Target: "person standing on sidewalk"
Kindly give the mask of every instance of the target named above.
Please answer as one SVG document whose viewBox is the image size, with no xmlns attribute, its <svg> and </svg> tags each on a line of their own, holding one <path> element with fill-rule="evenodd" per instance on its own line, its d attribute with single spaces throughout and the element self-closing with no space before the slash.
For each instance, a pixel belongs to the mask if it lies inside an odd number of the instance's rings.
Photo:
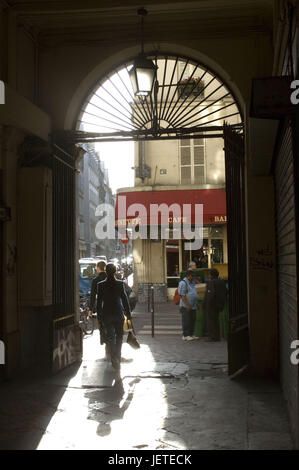
<svg viewBox="0 0 299 470">
<path fill-rule="evenodd" d="M 199 284 L 200 282 L 200 280 L 195 275 L 194 271 L 198 270 L 197 269 L 196 263 L 194 261 L 190 261 L 188 266 L 188 270 L 193 271 L 193 281 L 195 284 Z"/>
<path fill-rule="evenodd" d="M 194 331 L 195 321 L 196 315 L 196 311 L 198 307 L 198 297 L 194 281 L 193 280 L 193 270 L 187 270 L 186 276 L 179 284 L 178 289 L 178 293 L 180 296 L 180 304 L 179 304 L 182 317 L 183 340 L 187 340 L 188 341 L 192 340 L 197 339 L 194 335 L 193 337 Z"/>
<path fill-rule="evenodd" d="M 219 278 L 219 274 L 218 270 L 213 268 L 210 272 L 211 279 L 207 283 L 206 291 L 204 300 L 203 305 L 205 312 L 207 322 L 208 332 L 211 341 L 220 341 L 219 313 L 222 311 L 225 305 L 227 295 L 227 291 L 225 281 L 221 278 Z"/>
<path fill-rule="evenodd" d="M 108 263 L 106 266 L 106 280 L 98 283 L 97 296 L 97 310 L 98 316 L 103 323 L 106 334 L 106 342 L 112 365 L 116 372 L 116 381 L 121 380 L 120 373 L 120 366 L 122 342 L 123 337 L 124 311 L 128 319 L 131 319 L 131 313 L 128 299 L 124 287 L 123 281 L 116 279 L 116 266 L 112 263 Z"/>
</svg>

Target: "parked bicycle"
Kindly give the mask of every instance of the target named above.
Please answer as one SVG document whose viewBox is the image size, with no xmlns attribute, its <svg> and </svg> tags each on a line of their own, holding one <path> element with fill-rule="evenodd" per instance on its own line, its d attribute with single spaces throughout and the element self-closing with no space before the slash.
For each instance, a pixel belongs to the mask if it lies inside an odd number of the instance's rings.
<svg viewBox="0 0 299 470">
<path fill-rule="evenodd" d="M 88 302 L 88 298 L 86 297 L 80 296 L 80 313 L 79 324 L 84 334 L 89 335 L 93 334 L 94 328 L 94 318 L 89 316 L 88 311 L 89 311 Z"/>
</svg>

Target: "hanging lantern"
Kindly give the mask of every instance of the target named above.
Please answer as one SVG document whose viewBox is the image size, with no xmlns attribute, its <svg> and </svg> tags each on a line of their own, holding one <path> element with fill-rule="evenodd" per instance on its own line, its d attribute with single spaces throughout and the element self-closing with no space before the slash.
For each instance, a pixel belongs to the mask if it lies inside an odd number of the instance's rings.
<svg viewBox="0 0 299 470">
<path fill-rule="evenodd" d="M 146 54 L 144 53 L 143 36 L 143 30 L 144 18 L 147 14 L 147 10 L 143 8 L 140 8 L 137 13 L 141 16 L 141 52 L 134 61 L 133 65 L 129 73 L 130 78 L 135 96 L 147 96 L 151 94 L 153 89 L 156 77 L 157 67 L 151 60 L 147 58 Z"/>
<path fill-rule="evenodd" d="M 156 77 L 157 66 L 149 59 L 148 59 L 144 53 L 140 53 L 135 60 L 133 66 L 129 72 L 129 74 L 135 96 L 147 96 L 152 93 L 152 92 Z"/>
</svg>

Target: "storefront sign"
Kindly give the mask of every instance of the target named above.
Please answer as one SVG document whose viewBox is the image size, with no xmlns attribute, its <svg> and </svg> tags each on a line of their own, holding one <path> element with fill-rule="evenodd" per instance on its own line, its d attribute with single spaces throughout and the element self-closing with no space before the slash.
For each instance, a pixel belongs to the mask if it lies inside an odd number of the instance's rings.
<svg viewBox="0 0 299 470">
<path fill-rule="evenodd" d="M 214 222 L 217 223 L 226 223 L 227 221 L 227 216 L 215 216 L 214 218 Z"/>
<path fill-rule="evenodd" d="M 194 224 L 195 218 L 196 205 L 202 205 L 203 209 L 203 224 L 223 223 L 227 223 L 226 208 L 226 195 L 224 189 L 216 189 L 214 190 L 176 190 L 154 191 L 136 191 L 120 193 L 117 196 L 115 212 L 115 226 L 120 227 L 131 227 L 151 225 L 157 223 L 151 215 L 153 212 L 151 207 L 159 208 L 160 213 L 158 219 L 159 226 L 162 219 L 167 220 L 170 225 L 189 223 Z M 127 218 L 118 218 L 118 201 L 121 196 L 126 196 L 126 202 L 127 208 L 133 207 L 137 210 L 127 211 Z M 175 206 L 179 209 L 180 216 L 178 213 L 173 214 L 171 208 Z M 189 212 L 185 210 L 187 205 L 190 209 Z M 136 215 L 134 218 L 134 211 Z"/>
</svg>

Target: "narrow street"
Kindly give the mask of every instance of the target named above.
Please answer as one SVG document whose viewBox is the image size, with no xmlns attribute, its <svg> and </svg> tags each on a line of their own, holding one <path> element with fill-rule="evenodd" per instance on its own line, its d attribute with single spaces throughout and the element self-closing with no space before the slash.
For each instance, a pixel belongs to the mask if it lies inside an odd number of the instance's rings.
<svg viewBox="0 0 299 470">
<path fill-rule="evenodd" d="M 124 342 L 123 350 L 122 372 L 124 393 L 114 387 L 114 373 L 111 365 L 104 360 L 104 347 L 100 346 L 98 330 L 84 339 L 84 354 L 82 363 L 70 367 L 48 379 L 26 379 L 3 384 L 0 391 L 0 449 L 89 449 L 110 450 L 139 449 L 154 450 L 199 449 L 293 449 L 284 401 L 278 385 L 272 382 L 246 378 L 232 382 L 227 376 L 227 355 L 225 342 L 214 343 L 203 340 L 181 341 L 179 309 L 172 304 L 161 304 L 156 307 L 156 336 L 151 338 L 150 317 L 146 306 L 138 307 L 134 313 L 135 328 L 142 348 L 136 351 Z"/>
</svg>

